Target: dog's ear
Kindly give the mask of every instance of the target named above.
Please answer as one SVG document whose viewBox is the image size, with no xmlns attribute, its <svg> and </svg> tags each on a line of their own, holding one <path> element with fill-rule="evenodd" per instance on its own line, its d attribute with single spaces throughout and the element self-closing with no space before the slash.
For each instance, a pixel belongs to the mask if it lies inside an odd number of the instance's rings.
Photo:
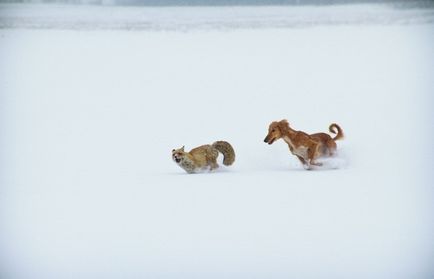
<svg viewBox="0 0 434 279">
<path fill-rule="evenodd" d="M 280 121 L 280 124 L 287 125 L 289 126 L 289 124 L 287 120 L 285 119 L 284 119 Z"/>
<path fill-rule="evenodd" d="M 181 151 L 184 152 L 184 150 L 185 146 L 182 146 Z"/>
</svg>

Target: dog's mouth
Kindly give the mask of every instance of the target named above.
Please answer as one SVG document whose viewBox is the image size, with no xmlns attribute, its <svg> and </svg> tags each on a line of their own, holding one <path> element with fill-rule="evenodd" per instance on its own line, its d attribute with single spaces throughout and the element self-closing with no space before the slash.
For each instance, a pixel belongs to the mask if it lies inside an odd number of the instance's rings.
<svg viewBox="0 0 434 279">
<path fill-rule="evenodd" d="M 268 135 L 264 140 L 264 142 L 269 144 L 270 145 L 277 139 L 273 138 L 269 139 Z"/>
</svg>

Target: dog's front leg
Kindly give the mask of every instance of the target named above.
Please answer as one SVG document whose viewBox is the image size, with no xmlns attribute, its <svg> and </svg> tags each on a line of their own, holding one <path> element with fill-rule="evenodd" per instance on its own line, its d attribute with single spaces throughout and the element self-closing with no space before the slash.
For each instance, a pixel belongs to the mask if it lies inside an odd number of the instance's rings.
<svg viewBox="0 0 434 279">
<path fill-rule="evenodd" d="M 312 170 L 312 166 L 308 163 L 307 163 L 303 165 L 303 168 L 306 170 Z"/>
<path fill-rule="evenodd" d="M 309 160 L 307 160 L 302 157 L 298 155 L 296 155 L 298 159 L 299 159 L 302 164 L 303 168 L 307 170 L 311 170 L 312 168 L 310 162 L 309 164 Z"/>
<path fill-rule="evenodd" d="M 304 158 L 298 155 L 296 155 L 296 156 L 302 164 L 303 166 L 304 167 L 308 165 L 308 164 Z"/>
<path fill-rule="evenodd" d="M 321 166 L 324 164 L 317 162 L 316 162 L 312 160 L 310 161 L 310 165 L 317 166 Z"/>
</svg>

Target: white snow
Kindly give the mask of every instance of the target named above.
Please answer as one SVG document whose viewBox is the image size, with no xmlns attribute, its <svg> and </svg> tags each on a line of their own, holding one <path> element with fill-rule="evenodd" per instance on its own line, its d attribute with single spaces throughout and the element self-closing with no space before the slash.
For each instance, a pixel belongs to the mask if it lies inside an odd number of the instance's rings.
<svg viewBox="0 0 434 279">
<path fill-rule="evenodd" d="M 144 30 L 69 28 L 2 28 L 0 35 L 0 278 L 430 278 L 434 276 L 433 155 L 434 25 L 430 20 L 416 24 L 359 24 L 338 25 L 321 24 L 307 28 L 191 28 L 188 32 Z M 270 146 L 263 142 L 270 121 L 286 118 L 295 129 L 313 133 L 327 130 L 330 123 L 338 122 L 347 136 L 338 142 L 339 158 L 326 162 L 332 166 L 313 171 L 305 171 L 281 139 Z M 223 167 L 217 172 L 188 175 L 171 160 L 171 150 L 185 145 L 187 150 L 217 140 L 227 140 L 235 147 L 237 159 L 232 167 Z M 232 8 L 259 18 L 263 8 Z M 298 12 L 300 17 L 312 18 L 310 7 Z M 376 5 L 367 5 L 363 9 L 378 13 Z M 354 5 L 354 13 L 361 11 Z"/>
</svg>

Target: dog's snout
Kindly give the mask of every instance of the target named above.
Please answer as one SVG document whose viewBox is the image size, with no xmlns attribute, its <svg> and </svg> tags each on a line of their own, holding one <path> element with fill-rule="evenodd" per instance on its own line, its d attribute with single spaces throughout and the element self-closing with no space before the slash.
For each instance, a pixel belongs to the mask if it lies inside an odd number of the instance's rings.
<svg viewBox="0 0 434 279">
<path fill-rule="evenodd" d="M 268 140 L 268 136 L 266 136 L 264 140 L 265 143 L 267 143 L 269 139 Z"/>
</svg>

